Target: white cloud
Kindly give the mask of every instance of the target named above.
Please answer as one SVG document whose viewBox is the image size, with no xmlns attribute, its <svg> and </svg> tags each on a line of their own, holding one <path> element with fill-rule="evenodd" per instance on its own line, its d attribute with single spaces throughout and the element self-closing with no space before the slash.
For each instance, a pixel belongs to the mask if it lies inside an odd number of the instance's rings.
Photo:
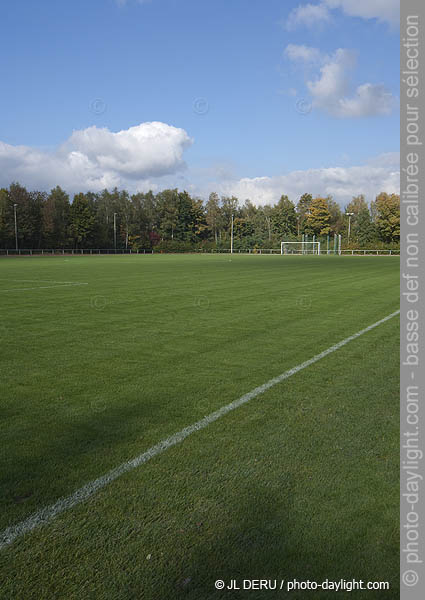
<svg viewBox="0 0 425 600">
<path fill-rule="evenodd" d="M 398 24 L 400 19 L 400 0 L 325 0 L 325 4 L 331 9 L 339 8 L 346 16 L 358 17 L 366 19 L 371 19 L 375 18 L 381 22 L 385 22 L 393 26 Z"/>
<path fill-rule="evenodd" d="M 255 205 L 273 204 L 277 202 L 282 194 L 287 194 L 292 201 L 296 202 L 303 193 L 309 192 L 315 195 L 331 196 L 342 205 L 350 201 L 353 195 L 364 194 L 370 202 L 381 190 L 390 193 L 399 193 L 399 155 L 395 153 L 389 153 L 370 160 L 365 165 L 346 167 L 332 167 L 294 171 L 284 175 L 271 177 L 243 178 L 237 181 L 223 182 L 216 186 L 218 193 L 237 196 L 242 203 L 249 198 Z"/>
<path fill-rule="evenodd" d="M 284 53 L 290 60 L 295 61 L 299 61 L 303 62 L 310 63 L 318 62 L 322 60 L 322 55 L 319 49 L 312 47 L 304 45 L 288 44 L 285 49 Z"/>
<path fill-rule="evenodd" d="M 374 166 L 379 167 L 383 167 L 393 171 L 399 171 L 400 167 L 400 152 L 387 152 L 389 153 L 384 153 L 374 157 L 372 157 L 368 160 L 368 164 Z"/>
<path fill-rule="evenodd" d="M 383 84 L 363 83 L 353 90 L 350 81 L 350 73 L 356 65 L 356 54 L 352 51 L 340 48 L 331 56 L 323 54 L 316 48 L 300 45 L 289 44 L 285 50 L 285 55 L 292 61 L 296 62 L 300 61 L 311 66 L 320 64 L 320 71 L 316 79 L 308 80 L 307 87 L 311 95 L 313 108 L 321 109 L 334 116 L 341 118 L 355 118 L 390 114 L 397 104 L 397 100 Z"/>
<path fill-rule="evenodd" d="M 123 6 L 127 4 L 131 0 L 116 0 L 116 2 L 119 6 Z M 135 0 L 137 4 L 142 4 L 150 2 L 152 0 Z"/>
<path fill-rule="evenodd" d="M 315 100 L 315 105 L 321 107 L 328 108 L 332 103 L 337 103 L 340 99 L 348 90 L 349 84 L 348 71 L 354 67 L 355 61 L 355 54 L 348 50 L 339 48 L 336 51 L 333 56 L 328 58 L 320 69 L 320 77 L 314 81 L 307 82 L 307 86 Z"/>
<path fill-rule="evenodd" d="M 347 16 L 354 17 L 359 17 L 365 19 L 374 19 L 395 26 L 399 23 L 400 15 L 400 0 L 323 0 L 323 2 L 316 4 L 301 4 L 290 12 L 286 24 L 287 29 L 292 30 L 300 26 L 312 28 L 332 21 L 332 10 L 339 9 Z"/>
<path fill-rule="evenodd" d="M 390 115 L 396 105 L 396 99 L 392 94 L 383 84 L 376 84 L 366 83 L 358 86 L 353 96 L 349 98 L 341 98 L 337 110 L 337 116 L 346 117 L 359 117 L 379 115 Z"/>
<path fill-rule="evenodd" d="M 333 116 L 344 118 L 373 116 L 390 114 L 396 105 L 396 98 L 381 84 L 366 83 L 358 86 L 352 95 L 348 95 L 350 91 L 349 71 L 355 66 L 355 54 L 351 51 L 344 49 L 338 49 L 333 56 L 327 58 L 320 70 L 320 75 L 316 80 L 307 82 L 307 86 L 313 99 L 313 106 L 324 110 Z"/>
<path fill-rule="evenodd" d="M 325 4 L 319 4 L 315 5 L 309 3 L 304 5 L 300 5 L 292 10 L 289 15 L 286 24 L 287 30 L 293 30 L 300 26 L 315 27 L 320 24 L 326 23 L 331 20 L 330 12 Z"/>
<path fill-rule="evenodd" d="M 183 152 L 194 142 L 184 130 L 159 122 L 147 122 L 116 133 L 111 132 L 106 128 L 90 127 L 84 130 L 74 131 L 70 138 L 55 152 L 50 153 L 24 146 L 13 146 L 0 142 L 0 184 L 9 185 L 11 181 L 15 180 L 34 189 L 48 189 L 57 184 L 70 191 L 90 189 L 96 191 L 104 188 L 123 185 L 130 181 L 132 187 L 137 183 L 144 188 L 147 180 L 175 173 L 185 167 Z"/>
<path fill-rule="evenodd" d="M 48 190 L 58 184 L 70 193 L 90 190 L 97 191 L 115 186 L 127 189 L 131 192 L 152 190 L 156 192 L 166 188 L 178 187 L 207 198 L 211 191 L 216 191 L 222 195 L 236 195 L 242 203 L 248 197 L 257 205 L 277 202 L 284 192 L 295 202 L 304 192 L 325 195 L 331 194 L 341 204 L 347 203 L 352 196 L 363 192 L 370 201 L 380 191 L 399 192 L 399 153 L 386 153 L 370 159 L 365 165 L 321 168 L 294 171 L 274 177 L 236 178 L 232 164 L 219 163 L 203 169 L 195 168 L 184 170 L 182 158 L 184 150 L 193 142 L 185 131 L 162 123 L 144 123 L 138 126 L 116 133 L 94 127 L 75 132 L 57 151 L 51 153 L 24 146 L 13 146 L 0 142 L 0 185 L 8 186 L 14 180 L 31 189 Z"/>
</svg>

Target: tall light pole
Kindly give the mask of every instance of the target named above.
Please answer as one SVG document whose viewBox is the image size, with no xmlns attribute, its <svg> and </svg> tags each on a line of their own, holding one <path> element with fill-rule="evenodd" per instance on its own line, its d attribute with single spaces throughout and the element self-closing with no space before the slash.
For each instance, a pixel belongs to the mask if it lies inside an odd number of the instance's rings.
<svg viewBox="0 0 425 600">
<path fill-rule="evenodd" d="M 15 236 L 15 247 L 17 251 L 18 249 L 18 239 L 17 220 L 17 206 L 19 206 L 15 203 L 13 206 L 14 210 L 14 218 Z"/>
<path fill-rule="evenodd" d="M 114 220 L 114 250 L 116 254 L 117 244 L 117 239 L 116 232 L 117 234 L 116 227 L 116 217 L 117 213 L 114 212 L 113 214 Z"/>
<path fill-rule="evenodd" d="M 348 244 L 350 240 L 351 224 L 351 217 L 355 214 L 352 212 L 347 212 L 346 215 L 347 216 L 349 217 L 348 232 Z"/>
<path fill-rule="evenodd" d="M 233 238 L 234 220 L 234 216 L 232 213 L 231 220 L 231 254 L 233 254 Z"/>
</svg>

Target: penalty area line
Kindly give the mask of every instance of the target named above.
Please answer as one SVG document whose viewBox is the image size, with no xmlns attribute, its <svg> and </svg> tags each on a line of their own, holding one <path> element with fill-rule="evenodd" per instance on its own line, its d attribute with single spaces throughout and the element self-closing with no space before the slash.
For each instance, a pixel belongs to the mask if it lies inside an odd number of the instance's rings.
<svg viewBox="0 0 425 600">
<path fill-rule="evenodd" d="M 401 311 L 398 310 L 337 343 L 302 363 L 273 378 L 200 420 L 156 444 L 143 453 L 111 470 L 104 475 L 88 483 L 68 496 L 60 499 L 54 503 L 41 509 L 15 525 L 9 527 L 0 533 L 0 549 L 4 548 L 20 537 L 43 525 L 48 523 L 60 514 L 83 502 L 122 475 L 137 468 L 156 456 L 186 439 L 190 435 L 205 428 L 225 415 L 262 394 L 271 388 L 318 361 L 341 348 L 352 341 L 398 315 Z"/>
</svg>

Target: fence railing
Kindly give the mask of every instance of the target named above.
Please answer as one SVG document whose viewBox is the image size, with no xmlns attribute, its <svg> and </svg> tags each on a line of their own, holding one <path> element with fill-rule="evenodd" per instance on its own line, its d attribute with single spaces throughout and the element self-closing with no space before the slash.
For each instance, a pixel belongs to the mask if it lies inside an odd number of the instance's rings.
<svg viewBox="0 0 425 600">
<path fill-rule="evenodd" d="M 346 249 L 341 251 L 341 255 L 375 255 L 400 256 L 400 250 L 398 249 Z"/>
<path fill-rule="evenodd" d="M 140 249 L 55 249 L 0 249 L 0 256 L 46 256 L 69 255 L 96 255 L 107 254 L 105 255 L 123 254 L 132 255 L 130 254 L 183 253 L 206 253 L 227 254 L 231 253 L 231 249 L 208 249 L 197 248 L 190 250 Z M 369 255 L 388 256 L 400 256 L 400 249 L 344 249 L 340 251 L 340 255 L 363 256 Z M 258 255 L 271 254 L 281 254 L 281 248 L 264 249 L 252 248 L 250 249 L 233 249 L 233 254 L 254 254 Z M 320 255 L 331 255 L 338 254 L 338 251 L 330 250 L 322 250 Z M 304 250 L 303 254 L 312 254 L 317 255 L 317 252 Z"/>
<path fill-rule="evenodd" d="M 62 249 L 0 249 L 0 255 L 7 256 L 34 256 L 32 255 L 41 256 L 64 255 L 71 255 L 116 254 L 151 254 L 155 251 L 151 249 L 134 250 L 128 249 Z"/>
</svg>

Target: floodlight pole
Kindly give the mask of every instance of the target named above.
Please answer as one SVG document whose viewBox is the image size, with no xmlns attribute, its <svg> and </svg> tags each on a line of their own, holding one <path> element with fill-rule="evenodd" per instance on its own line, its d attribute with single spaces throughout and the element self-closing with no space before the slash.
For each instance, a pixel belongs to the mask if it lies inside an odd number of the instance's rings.
<svg viewBox="0 0 425 600">
<path fill-rule="evenodd" d="M 346 215 L 347 216 L 349 217 L 348 234 L 348 244 L 350 240 L 351 224 L 351 217 L 355 214 L 352 212 L 347 212 Z"/>
<path fill-rule="evenodd" d="M 233 254 L 233 239 L 234 221 L 234 216 L 232 213 L 231 220 L 231 254 Z"/>
<path fill-rule="evenodd" d="M 15 203 L 14 205 L 13 203 L 14 213 L 14 218 L 15 236 L 15 247 L 17 251 L 18 249 L 18 239 L 17 220 L 17 206 L 19 206 Z"/>
<path fill-rule="evenodd" d="M 116 217 L 117 213 L 115 211 L 113 215 L 114 219 L 114 250 L 116 254 L 117 247 L 116 224 Z"/>
</svg>

